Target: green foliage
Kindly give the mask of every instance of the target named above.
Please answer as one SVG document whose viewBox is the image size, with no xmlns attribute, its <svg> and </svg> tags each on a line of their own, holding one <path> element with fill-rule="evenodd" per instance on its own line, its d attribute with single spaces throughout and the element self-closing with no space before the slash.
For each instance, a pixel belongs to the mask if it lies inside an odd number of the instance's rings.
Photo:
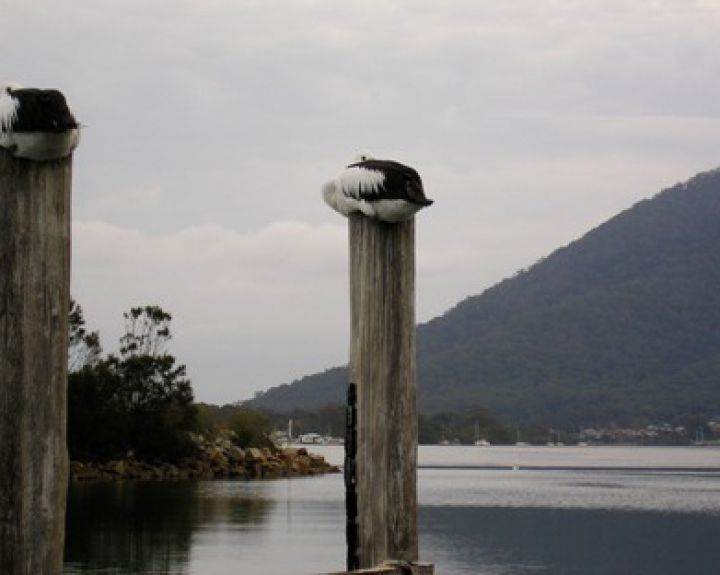
<svg viewBox="0 0 720 575">
<path fill-rule="evenodd" d="M 126 333 L 120 338 L 120 353 L 122 357 L 135 355 L 142 356 L 158 356 L 163 352 L 171 336 L 170 329 L 171 315 L 158 306 L 133 307 L 129 312 L 123 313 Z"/>
<path fill-rule="evenodd" d="M 198 428 L 201 433 L 210 437 L 216 436 L 229 430 L 235 433 L 234 442 L 242 448 L 251 447 L 273 447 L 269 436 L 272 430 L 271 416 L 270 412 L 252 409 L 241 405 L 235 405 L 229 404 L 222 406 L 203 404 L 198 404 Z"/>
<path fill-rule="evenodd" d="M 680 421 L 689 414 L 706 420 L 720 414 L 720 181 L 720 170 L 699 175 L 640 203 L 530 267 L 480 294 L 467 298 L 442 316 L 418 327 L 418 397 L 420 410 L 425 413 L 458 412 L 484 407 L 510 421 L 527 424 L 536 423 L 561 429 L 616 424 L 637 425 L 662 421 Z M 313 410 L 329 402 L 342 403 L 348 379 L 346 368 L 336 368 L 268 391 L 252 405 L 287 412 L 300 408 Z"/>
<path fill-rule="evenodd" d="M 68 397 L 68 448 L 71 459 L 86 461 L 104 461 L 124 454 L 130 446 L 126 439 L 127 420 L 114 402 L 115 389 L 121 384 L 116 375 L 104 361 L 92 366 L 87 366 L 80 370 L 69 374 Z"/>
<path fill-rule="evenodd" d="M 85 326 L 85 321 L 83 311 L 80 305 L 71 299 L 70 303 L 69 318 L 68 349 L 68 371 L 71 373 L 76 372 L 82 369 L 86 366 L 91 366 L 97 364 L 101 357 L 102 351 L 98 332 L 88 332 Z"/>
<path fill-rule="evenodd" d="M 246 408 L 239 408 L 229 421 L 229 429 L 235 433 L 235 443 L 242 448 L 253 447 L 271 447 L 271 442 L 269 436 L 271 430 L 269 418 L 264 413 L 254 410 Z"/>
<path fill-rule="evenodd" d="M 286 413 L 296 410 L 312 412 L 327 404 L 341 404 L 345 403 L 348 380 L 347 368 L 341 367 L 336 367 L 317 374 L 304 377 L 289 384 L 285 384 L 272 388 L 266 392 L 255 393 L 255 398 L 248 403 L 256 407 Z"/>
<path fill-rule="evenodd" d="M 119 357 L 111 355 L 70 374 L 68 392 L 69 411 L 68 426 L 68 441 L 71 458 L 85 460 L 100 460 L 124 456 L 131 451 L 140 459 L 172 461 L 190 453 L 193 448 L 188 432 L 196 429 L 197 412 L 193 402 L 192 388 L 184 365 L 176 365 L 174 357 L 161 351 L 171 336 L 169 328 L 170 316 L 157 307 L 149 306 L 145 308 L 135 308 L 124 317 L 131 318 L 121 342 L 121 353 Z"/>
</svg>

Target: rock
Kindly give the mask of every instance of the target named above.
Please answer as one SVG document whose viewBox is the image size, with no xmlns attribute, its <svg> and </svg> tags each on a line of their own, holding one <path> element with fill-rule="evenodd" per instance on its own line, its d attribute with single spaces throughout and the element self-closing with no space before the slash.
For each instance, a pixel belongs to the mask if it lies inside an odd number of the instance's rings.
<svg viewBox="0 0 720 575">
<path fill-rule="evenodd" d="M 249 463 L 262 462 L 266 461 L 267 458 L 265 454 L 262 449 L 256 448 L 249 448 L 245 450 L 245 454 L 246 458 Z"/>
<path fill-rule="evenodd" d="M 223 450 L 227 450 L 231 448 L 233 445 L 231 441 L 227 439 L 222 438 L 218 438 L 215 443 L 216 446 Z"/>
<path fill-rule="evenodd" d="M 242 449 L 238 447 L 233 445 L 227 451 L 227 456 L 229 461 L 235 463 L 240 463 L 244 462 L 245 458 L 245 453 Z"/>
<path fill-rule="evenodd" d="M 328 464 L 325 461 L 324 457 L 314 454 L 309 454 L 308 457 L 310 461 L 310 465 L 314 468 L 321 468 Z"/>
<path fill-rule="evenodd" d="M 280 456 L 286 463 L 290 464 L 297 459 L 299 450 L 296 448 L 285 448 L 280 451 Z"/>
</svg>

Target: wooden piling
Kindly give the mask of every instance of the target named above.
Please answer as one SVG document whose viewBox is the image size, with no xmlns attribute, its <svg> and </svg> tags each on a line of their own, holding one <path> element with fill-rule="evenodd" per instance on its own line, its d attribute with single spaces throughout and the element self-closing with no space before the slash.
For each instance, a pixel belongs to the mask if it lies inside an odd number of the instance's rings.
<svg viewBox="0 0 720 575">
<path fill-rule="evenodd" d="M 0 572 L 4 575 L 60 575 L 62 571 L 67 474 L 66 425 L 67 348 L 70 258 L 71 157 L 56 161 L 34 162 L 15 158 L 0 148 Z"/>
<path fill-rule="evenodd" d="M 415 290 L 414 218 L 392 225 L 354 213 L 349 219 L 351 319 L 350 380 L 357 385 L 357 441 L 356 472 L 358 520 L 358 555 L 360 568 L 371 568 L 389 560 L 415 562 L 418 558 L 416 475 L 417 441 L 415 330 Z"/>
</svg>

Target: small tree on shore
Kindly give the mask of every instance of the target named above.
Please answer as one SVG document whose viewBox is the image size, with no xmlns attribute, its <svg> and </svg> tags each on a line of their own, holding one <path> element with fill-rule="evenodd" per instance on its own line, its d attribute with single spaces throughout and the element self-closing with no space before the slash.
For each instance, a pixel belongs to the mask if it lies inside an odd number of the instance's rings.
<svg viewBox="0 0 720 575">
<path fill-rule="evenodd" d="M 239 408 L 232 416 L 229 422 L 229 427 L 235 434 L 235 443 L 242 448 L 251 447 L 272 447 L 272 442 L 269 437 L 271 430 L 270 419 L 263 413 L 256 410 L 245 408 Z"/>
</svg>

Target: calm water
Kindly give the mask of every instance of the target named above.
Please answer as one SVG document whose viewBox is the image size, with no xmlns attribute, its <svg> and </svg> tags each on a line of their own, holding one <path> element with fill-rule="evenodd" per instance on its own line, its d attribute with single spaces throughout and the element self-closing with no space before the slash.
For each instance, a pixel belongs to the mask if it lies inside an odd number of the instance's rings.
<svg viewBox="0 0 720 575">
<path fill-rule="evenodd" d="M 717 575 L 720 569 L 720 448 L 643 448 L 421 447 L 419 479 L 421 558 L 433 562 L 439 575 L 603 574 L 616 575 Z M 261 482 L 105 483 L 70 486 L 65 574 L 224 575 L 246 573 L 287 575 L 338 570 L 344 566 L 344 516 L 342 475 Z M 317 448 L 333 462 L 342 460 L 342 448 Z"/>
</svg>

